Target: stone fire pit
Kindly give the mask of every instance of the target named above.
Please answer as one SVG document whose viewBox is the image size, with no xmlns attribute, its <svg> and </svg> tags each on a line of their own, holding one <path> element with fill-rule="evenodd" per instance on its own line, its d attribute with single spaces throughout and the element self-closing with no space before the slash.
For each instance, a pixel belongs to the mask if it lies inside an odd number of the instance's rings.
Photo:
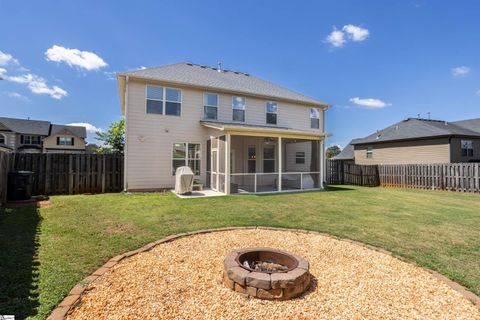
<svg viewBox="0 0 480 320">
<path fill-rule="evenodd" d="M 237 292 L 261 299 L 276 300 L 286 300 L 294 298 L 298 296 L 308 289 L 310 282 L 309 264 L 305 259 L 290 253 L 270 248 L 248 248 L 231 252 L 224 258 L 224 267 L 223 282 L 225 286 Z"/>
</svg>

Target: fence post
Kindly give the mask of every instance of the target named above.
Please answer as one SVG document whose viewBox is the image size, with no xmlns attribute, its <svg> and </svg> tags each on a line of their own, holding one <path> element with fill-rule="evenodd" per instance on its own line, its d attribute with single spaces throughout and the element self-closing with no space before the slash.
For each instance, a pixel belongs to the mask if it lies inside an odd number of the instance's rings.
<svg viewBox="0 0 480 320">
<path fill-rule="evenodd" d="M 102 193 L 105 193 L 106 181 L 106 165 L 105 154 L 102 154 L 102 186 Z"/>
<path fill-rule="evenodd" d="M 70 154 L 68 158 L 69 163 L 68 164 L 68 185 L 68 192 L 69 194 L 73 194 L 73 168 L 72 157 L 74 157 Z"/>
</svg>

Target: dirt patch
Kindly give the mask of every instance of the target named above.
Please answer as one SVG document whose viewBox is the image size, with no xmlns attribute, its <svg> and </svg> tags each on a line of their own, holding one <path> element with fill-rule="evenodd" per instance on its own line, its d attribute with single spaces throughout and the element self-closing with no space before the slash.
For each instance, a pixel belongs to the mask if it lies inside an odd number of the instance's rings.
<svg viewBox="0 0 480 320">
<path fill-rule="evenodd" d="M 110 226 L 105 229 L 105 233 L 109 235 L 116 234 L 133 234 L 138 231 L 138 227 L 133 224 L 127 223 L 119 225 L 111 226 Z"/>
</svg>

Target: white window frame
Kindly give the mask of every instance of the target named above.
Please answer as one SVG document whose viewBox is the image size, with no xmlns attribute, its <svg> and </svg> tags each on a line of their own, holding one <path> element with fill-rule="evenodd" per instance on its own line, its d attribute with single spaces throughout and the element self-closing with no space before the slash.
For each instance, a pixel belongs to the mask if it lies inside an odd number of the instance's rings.
<svg viewBox="0 0 480 320">
<path fill-rule="evenodd" d="M 245 123 L 247 118 L 246 115 L 246 111 L 247 101 L 246 97 L 240 96 L 232 96 L 232 121 L 240 123 Z M 235 120 L 233 118 L 234 110 L 243 110 L 244 115 L 244 119 L 243 121 Z M 243 98 L 244 102 L 243 109 L 238 109 L 234 108 L 234 102 L 235 98 Z"/>
<path fill-rule="evenodd" d="M 0 134 L 0 139 L 4 138 L 3 139 L 3 144 L 1 141 L 0 144 L 6 145 L 7 143 L 7 139 L 6 135 L 5 135 L 1 133 Z"/>
<path fill-rule="evenodd" d="M 171 159 L 171 168 L 172 176 L 176 176 L 175 175 L 173 164 L 173 160 L 184 160 L 185 164 L 183 165 L 188 166 L 188 161 L 191 160 L 199 160 L 200 164 L 199 168 L 199 172 L 198 176 L 194 171 L 192 168 L 193 173 L 196 177 L 200 177 L 202 173 L 202 144 L 199 142 L 173 142 L 171 145 L 171 153 L 170 151 Z M 177 144 L 184 144 L 185 146 L 185 158 L 174 158 L 173 155 L 174 145 Z M 193 145 L 195 144 L 199 145 L 199 158 L 189 158 L 188 149 L 189 145 Z"/>
<path fill-rule="evenodd" d="M 309 111 L 310 115 L 310 128 L 313 129 L 320 129 L 320 108 L 315 108 L 311 107 Z M 318 120 L 318 128 L 313 127 L 312 124 L 312 119 L 314 119 Z M 318 117 L 313 117 L 312 114 L 312 110 L 314 110 L 314 109 L 318 111 Z"/>
<path fill-rule="evenodd" d="M 183 107 L 182 109 L 183 103 L 183 94 L 181 89 L 179 88 L 169 87 L 158 85 L 151 85 L 147 84 L 149 85 L 145 85 L 145 111 L 147 115 L 168 116 L 178 117 L 182 117 Z M 157 101 L 161 101 L 162 103 L 162 113 L 148 113 L 147 104 L 147 100 Z M 180 103 L 180 113 L 178 116 L 176 115 L 167 115 L 166 112 L 166 102 Z M 162 100 L 158 99 L 148 98 L 148 87 L 153 87 L 162 88 Z M 180 93 L 180 101 L 176 101 L 168 100 L 166 98 L 166 93 L 167 89 L 178 90 Z"/>
<path fill-rule="evenodd" d="M 41 141 L 40 136 L 34 135 L 23 135 L 23 145 L 40 145 L 41 143 Z M 32 142 L 34 137 L 38 138 L 38 143 L 34 143 Z M 26 143 L 25 141 L 28 136 L 29 143 Z"/>
<path fill-rule="evenodd" d="M 295 164 L 300 165 L 306 164 L 305 163 L 306 159 L 306 155 L 305 151 L 296 151 L 295 154 Z M 302 163 L 296 162 L 300 159 L 304 161 Z"/>
<path fill-rule="evenodd" d="M 473 157 L 474 155 L 473 140 L 462 139 L 460 142 L 461 148 L 461 156 L 464 157 Z M 471 147 L 464 148 L 464 144 L 469 144 L 470 146 Z M 466 155 L 463 155 L 463 150 L 466 150 Z M 471 150 L 471 155 L 469 155 L 469 151 Z"/>
<path fill-rule="evenodd" d="M 59 136 L 59 144 L 57 145 L 64 146 L 72 146 L 75 144 L 72 144 L 72 137 L 68 136 Z M 62 143 L 62 137 L 64 140 L 68 140 L 68 143 Z"/>
<path fill-rule="evenodd" d="M 265 123 L 269 125 L 278 125 L 278 103 L 275 101 L 266 101 L 265 106 Z M 268 123 L 267 120 L 268 114 L 275 114 L 276 116 L 275 121 L 276 119 L 275 124 Z M 276 108 L 276 111 L 274 112 L 269 112 L 268 109 L 268 103 L 275 104 Z"/>
<path fill-rule="evenodd" d="M 262 173 L 265 173 L 265 161 L 273 161 L 274 164 L 273 171 L 268 173 L 276 173 L 277 171 L 277 158 L 276 160 L 277 154 L 277 144 L 270 144 L 266 145 L 263 145 L 262 152 Z M 265 149 L 269 149 L 267 148 L 272 148 L 274 153 L 274 157 L 272 158 L 265 158 Z"/>
<path fill-rule="evenodd" d="M 366 151 L 366 157 L 367 159 L 371 159 L 373 158 L 373 154 L 374 148 L 372 145 L 368 145 Z"/>
<path fill-rule="evenodd" d="M 204 92 L 203 95 L 203 116 L 204 120 L 218 120 L 218 111 L 219 99 L 219 95 L 215 93 L 209 92 Z M 205 107 L 215 107 L 216 109 L 216 118 L 214 119 L 207 118 L 205 117 L 206 113 L 205 111 Z M 211 105 L 207 104 L 206 94 L 207 95 L 215 95 L 217 98 L 217 105 Z M 233 109 L 233 104 L 232 107 Z M 233 119 L 233 116 L 232 117 Z"/>
</svg>

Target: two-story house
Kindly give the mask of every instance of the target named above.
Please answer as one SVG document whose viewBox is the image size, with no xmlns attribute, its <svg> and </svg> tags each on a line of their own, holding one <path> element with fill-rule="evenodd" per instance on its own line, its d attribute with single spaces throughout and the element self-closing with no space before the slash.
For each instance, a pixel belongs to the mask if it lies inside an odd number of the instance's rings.
<svg viewBox="0 0 480 320">
<path fill-rule="evenodd" d="M 0 117 L 0 150 L 13 152 L 34 153 L 85 153 L 85 148 L 86 128 L 81 126 L 73 126 L 52 124 L 48 121 L 10 118 Z"/>
<path fill-rule="evenodd" d="M 251 193 L 317 189 L 323 189 L 324 148 L 325 131 L 324 114 L 328 104 L 295 92 L 245 73 L 189 63 L 180 63 L 172 65 L 120 73 L 117 77 L 122 113 L 126 116 L 125 190 L 156 190 L 174 187 L 176 169 L 181 166 L 189 165 L 199 181 L 214 190 L 224 193 Z"/>
</svg>

